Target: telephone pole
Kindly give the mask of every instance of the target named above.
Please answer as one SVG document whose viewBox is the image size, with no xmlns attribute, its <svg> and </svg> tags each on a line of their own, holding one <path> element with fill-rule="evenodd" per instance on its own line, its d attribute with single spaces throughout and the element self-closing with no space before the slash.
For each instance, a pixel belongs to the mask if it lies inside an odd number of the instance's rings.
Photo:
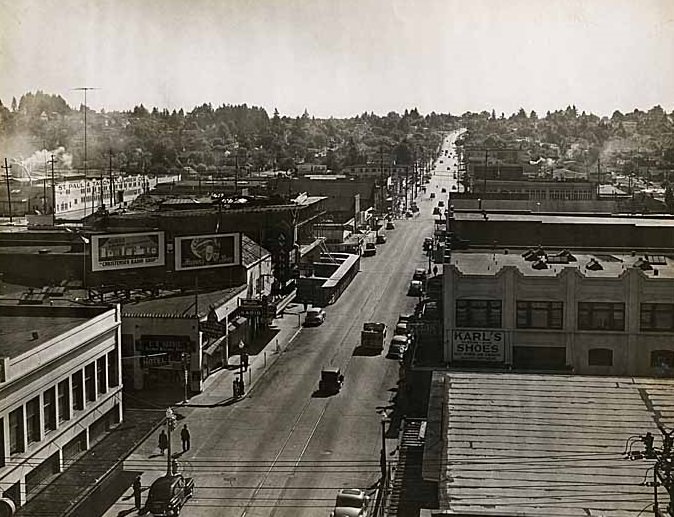
<svg viewBox="0 0 674 517">
<path fill-rule="evenodd" d="M 51 165 L 51 181 L 52 197 L 52 225 L 55 226 L 55 219 L 56 203 L 55 184 L 54 161 L 54 155 L 52 154 L 49 162 Z M 85 198 L 85 208 L 86 206 L 86 197 Z M 85 214 L 86 216 L 86 209 Z M 85 195 L 86 196 L 86 192 Z"/>
<path fill-rule="evenodd" d="M 84 91 L 84 157 L 83 164 L 84 168 L 85 186 L 85 211 L 84 215 L 86 216 L 86 184 L 88 168 L 87 151 L 87 92 L 90 90 L 95 90 L 100 89 L 95 87 L 80 87 L 72 89 L 75 91 Z M 94 210 L 94 196 L 93 181 L 91 194 L 92 204 L 92 214 Z"/>
<path fill-rule="evenodd" d="M 3 167 L 5 170 L 7 190 L 8 199 L 9 215 L 9 222 L 11 223 L 13 222 L 12 209 L 11 199 L 10 176 L 10 167 L 8 163 L 6 156 L 4 160 L 4 165 Z"/>
</svg>

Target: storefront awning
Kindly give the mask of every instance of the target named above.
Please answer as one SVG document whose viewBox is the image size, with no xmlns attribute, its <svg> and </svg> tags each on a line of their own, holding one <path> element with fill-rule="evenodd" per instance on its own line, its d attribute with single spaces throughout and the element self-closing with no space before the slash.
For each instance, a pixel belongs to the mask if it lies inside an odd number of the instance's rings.
<svg viewBox="0 0 674 517">
<path fill-rule="evenodd" d="M 203 353 L 209 355 L 214 355 L 218 347 L 224 342 L 227 337 L 228 336 L 222 336 L 214 341 L 203 350 Z"/>
</svg>

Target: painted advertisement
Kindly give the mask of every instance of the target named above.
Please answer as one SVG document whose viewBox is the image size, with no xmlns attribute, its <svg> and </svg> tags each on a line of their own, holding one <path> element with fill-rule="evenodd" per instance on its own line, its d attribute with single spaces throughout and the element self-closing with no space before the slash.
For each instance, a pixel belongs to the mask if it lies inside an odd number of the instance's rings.
<svg viewBox="0 0 674 517">
<path fill-rule="evenodd" d="M 452 331 L 452 361 L 505 362 L 506 333 L 502 330 L 486 329 L 456 329 Z"/>
<path fill-rule="evenodd" d="M 112 234 L 94 235 L 91 238 L 92 271 L 102 271 L 161 266 L 165 265 L 164 240 L 164 232 L 144 232 L 140 233 Z"/>
<path fill-rule="evenodd" d="M 236 233 L 226 234 L 198 235 L 175 237 L 175 270 L 189 270 L 231 266 L 240 264 L 240 234 Z"/>
</svg>

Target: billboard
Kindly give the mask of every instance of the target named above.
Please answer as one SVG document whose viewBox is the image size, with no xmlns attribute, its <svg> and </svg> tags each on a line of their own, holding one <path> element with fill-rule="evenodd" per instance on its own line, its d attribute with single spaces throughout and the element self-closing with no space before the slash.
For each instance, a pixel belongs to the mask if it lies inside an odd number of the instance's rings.
<svg viewBox="0 0 674 517">
<path fill-rule="evenodd" d="M 91 238 L 92 271 L 102 271 L 161 266 L 165 265 L 164 238 L 164 232 L 145 232 L 141 233 L 112 234 L 94 235 Z"/>
<path fill-rule="evenodd" d="M 175 237 L 175 270 L 189 270 L 231 266 L 240 264 L 240 234 L 236 233 L 226 234 L 198 235 Z"/>
<path fill-rule="evenodd" d="M 452 360 L 454 361 L 505 362 L 505 331 L 492 329 L 454 329 L 452 332 Z"/>
</svg>

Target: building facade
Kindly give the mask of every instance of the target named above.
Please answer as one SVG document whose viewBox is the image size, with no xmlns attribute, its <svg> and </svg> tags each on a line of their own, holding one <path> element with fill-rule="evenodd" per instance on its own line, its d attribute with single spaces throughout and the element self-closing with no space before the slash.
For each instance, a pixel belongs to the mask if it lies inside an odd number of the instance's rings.
<svg viewBox="0 0 674 517">
<path fill-rule="evenodd" d="M 674 376 L 674 260 L 665 255 L 619 254 L 610 252 L 573 254 L 566 251 L 554 253 L 539 249 L 520 254 L 501 252 L 454 252 L 444 267 L 443 287 L 444 309 L 444 361 L 452 365 L 489 366 L 522 370 L 550 370 L 603 375 Z"/>
<path fill-rule="evenodd" d="M 120 333 L 120 308 L 6 305 L 0 307 L 0 326 L 4 329 L 0 344 L 0 493 L 13 500 L 18 507 L 22 505 L 122 420 Z"/>
</svg>

